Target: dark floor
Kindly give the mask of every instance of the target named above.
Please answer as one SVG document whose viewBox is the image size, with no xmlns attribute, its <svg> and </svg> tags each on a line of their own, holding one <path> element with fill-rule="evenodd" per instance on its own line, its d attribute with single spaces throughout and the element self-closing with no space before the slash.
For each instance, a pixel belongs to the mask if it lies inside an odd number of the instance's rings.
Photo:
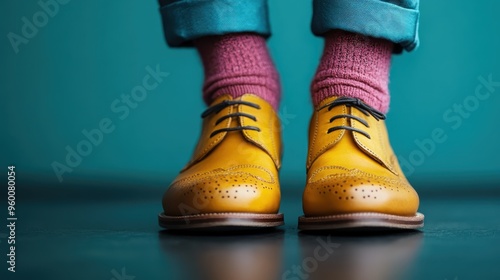
<svg viewBox="0 0 500 280">
<path fill-rule="evenodd" d="M 300 193 L 285 195 L 282 202 L 282 210 L 286 218 L 286 226 L 271 232 L 230 235 L 175 235 L 159 230 L 156 216 L 160 209 L 160 197 L 148 196 L 137 197 L 135 192 L 122 191 L 115 199 L 96 191 L 93 198 L 79 196 L 77 191 L 72 197 L 64 197 L 55 192 L 18 202 L 18 212 L 16 273 L 6 273 L 6 261 L 2 261 L 1 279 L 101 279 L 105 280 L 196 279 L 226 279 L 230 280 L 251 279 L 358 279 L 363 280 L 386 279 L 500 279 L 500 199 L 499 195 L 474 197 L 462 196 L 451 197 L 423 195 L 420 211 L 426 215 L 425 228 L 421 231 L 351 236 L 302 234 L 297 231 L 297 217 L 301 214 Z M 6 235 L 3 229 L 0 238 L 0 249 L 6 251 Z"/>
</svg>

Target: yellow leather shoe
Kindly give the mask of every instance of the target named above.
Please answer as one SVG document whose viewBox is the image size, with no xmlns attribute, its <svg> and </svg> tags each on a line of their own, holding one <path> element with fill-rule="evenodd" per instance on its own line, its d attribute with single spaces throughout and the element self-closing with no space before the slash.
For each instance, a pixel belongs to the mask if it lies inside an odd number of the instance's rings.
<svg viewBox="0 0 500 280">
<path fill-rule="evenodd" d="M 299 230 L 322 230 L 371 227 L 415 229 L 423 226 L 424 215 L 417 213 L 419 202 L 418 196 L 403 174 L 389 142 L 383 114 L 356 98 L 340 97 L 331 97 L 321 102 L 314 111 L 309 127 L 309 146 L 307 162 L 307 181 L 303 196 L 303 210 L 305 215 L 299 218 Z"/>
<path fill-rule="evenodd" d="M 204 120 L 200 138 L 191 160 L 170 185 L 163 198 L 163 206 L 164 212 L 159 215 L 159 225 L 168 229 L 223 228 L 246 228 L 275 227 L 283 224 L 283 214 L 278 213 L 280 201 L 280 190 L 278 172 L 281 162 L 281 136 L 279 119 L 270 104 L 259 97 L 251 94 L 246 94 L 234 101 L 229 95 L 218 97 L 202 115 Z"/>
</svg>

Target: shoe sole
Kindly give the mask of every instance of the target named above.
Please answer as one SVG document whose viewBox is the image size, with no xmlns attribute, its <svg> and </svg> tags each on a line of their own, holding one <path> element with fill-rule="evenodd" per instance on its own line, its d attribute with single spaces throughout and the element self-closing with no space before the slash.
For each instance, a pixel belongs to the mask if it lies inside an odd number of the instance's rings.
<svg viewBox="0 0 500 280">
<path fill-rule="evenodd" d="M 378 229 L 418 229 L 423 227 L 424 223 L 424 215 L 417 212 L 415 216 L 402 216 L 367 212 L 362 213 L 357 213 L 323 216 L 309 217 L 303 216 L 299 217 L 299 230 L 308 231 L 331 230 L 354 229 Z"/>
<path fill-rule="evenodd" d="M 161 212 L 158 217 L 159 225 L 164 228 L 171 230 L 212 229 L 237 230 L 253 229 L 278 227 L 284 224 L 284 217 L 283 213 L 273 214 L 235 213 L 213 213 L 179 216 L 168 216 Z"/>
</svg>

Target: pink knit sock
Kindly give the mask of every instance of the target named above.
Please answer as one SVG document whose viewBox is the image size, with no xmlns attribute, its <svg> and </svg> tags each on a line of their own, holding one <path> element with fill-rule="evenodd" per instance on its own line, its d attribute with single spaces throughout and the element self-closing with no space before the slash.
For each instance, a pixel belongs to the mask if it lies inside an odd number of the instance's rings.
<svg viewBox="0 0 500 280">
<path fill-rule="evenodd" d="M 324 51 L 318 69 L 311 85 L 312 99 L 315 106 L 319 104 L 323 99 L 333 96 L 346 96 L 358 98 L 362 100 L 369 105 L 382 112 L 386 113 L 389 105 L 388 79 L 393 43 L 383 39 L 371 38 L 340 30 L 335 30 L 328 33 L 325 37 L 325 42 Z"/>
<path fill-rule="evenodd" d="M 225 35 L 204 37 L 196 40 L 195 45 L 201 57 L 204 66 L 205 74 L 205 79 L 203 89 L 203 98 L 208 105 L 213 99 L 225 94 L 228 94 L 235 98 L 247 93 L 251 93 L 257 95 L 267 101 L 276 109 L 278 109 L 281 92 L 278 74 L 272 61 L 266 45 L 265 39 L 257 34 L 247 33 L 237 33 Z"/>
</svg>

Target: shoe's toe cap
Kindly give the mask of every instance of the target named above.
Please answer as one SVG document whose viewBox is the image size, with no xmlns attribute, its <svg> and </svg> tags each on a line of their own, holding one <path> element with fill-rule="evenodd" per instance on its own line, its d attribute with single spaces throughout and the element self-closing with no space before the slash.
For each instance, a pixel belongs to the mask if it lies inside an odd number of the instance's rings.
<svg viewBox="0 0 500 280">
<path fill-rule="evenodd" d="M 278 181 L 272 176 L 267 178 L 263 178 L 249 173 L 248 172 L 229 172 L 215 173 L 211 175 L 196 176 L 178 181 L 174 181 L 170 187 L 165 193 L 163 199 L 163 206 L 165 214 L 171 216 L 179 216 L 212 213 L 226 213 L 230 212 L 245 213 L 277 213 L 279 209 L 280 193 Z"/>
<path fill-rule="evenodd" d="M 419 202 L 418 194 L 406 180 L 396 176 L 384 176 L 376 175 L 355 169 L 351 169 L 344 172 L 336 172 L 316 180 L 310 180 L 307 185 L 303 195 L 303 209 L 306 216 L 323 216 L 352 213 L 367 212 L 372 212 L 404 216 L 411 216 L 415 215 L 418 208 Z"/>
</svg>

